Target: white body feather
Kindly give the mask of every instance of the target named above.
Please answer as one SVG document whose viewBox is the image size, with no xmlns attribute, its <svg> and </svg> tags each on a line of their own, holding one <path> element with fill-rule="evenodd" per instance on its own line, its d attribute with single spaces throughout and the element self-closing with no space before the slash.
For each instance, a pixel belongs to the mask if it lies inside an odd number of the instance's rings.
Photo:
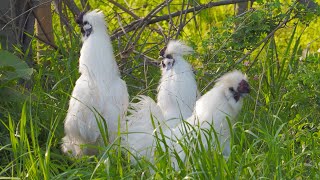
<svg viewBox="0 0 320 180">
<path fill-rule="evenodd" d="M 154 138 L 155 127 L 152 125 L 151 114 L 157 128 L 158 123 L 164 128 L 168 127 L 172 128 L 182 120 L 188 118 L 192 113 L 197 97 L 197 87 L 194 75 L 191 66 L 181 57 L 194 51 L 189 47 L 178 41 L 170 41 L 165 54 L 171 54 L 176 61 L 171 70 L 162 69 L 162 75 L 158 89 L 157 103 L 149 97 L 144 96 L 140 96 L 140 102 L 131 104 L 132 110 L 130 110 L 131 114 L 128 118 L 128 133 L 126 138 L 126 142 L 128 146 L 139 154 L 149 158 L 153 156 L 152 145 Z"/>
<path fill-rule="evenodd" d="M 80 156 L 86 154 L 93 154 L 97 153 L 93 149 L 87 148 L 81 148 L 80 145 L 85 144 L 98 145 L 100 136 L 101 136 L 96 120 L 97 113 L 93 113 L 96 111 L 104 118 L 108 127 L 109 141 L 113 141 L 116 136 L 118 124 L 118 120 L 120 117 L 120 121 L 124 121 L 125 116 L 128 105 L 128 94 L 126 84 L 120 77 L 119 71 L 114 57 L 110 39 L 106 32 L 106 28 L 103 13 L 96 11 L 88 12 L 84 17 L 93 25 L 93 33 L 84 40 L 79 61 L 79 70 L 81 74 L 80 78 L 77 81 L 72 93 L 72 98 L 70 99 L 68 112 L 66 117 L 64 126 L 66 135 L 63 139 L 62 150 L 65 153 L 70 153 L 74 156 Z"/>
<path fill-rule="evenodd" d="M 231 94 L 229 88 L 232 87 L 236 90 L 238 85 L 241 80 L 247 80 L 247 77 L 237 70 L 232 72 L 228 73 L 221 77 L 213 88 L 201 97 L 196 103 L 195 109 L 193 115 L 187 119 L 187 122 L 194 126 L 198 126 L 202 129 L 206 130 L 210 130 L 211 126 L 213 127 L 217 134 L 220 145 L 223 151 L 224 156 L 228 157 L 230 153 L 230 128 L 228 124 L 228 118 L 231 122 L 233 124 L 242 107 L 243 101 L 242 96 L 237 102 L 233 97 L 232 92 Z M 177 141 L 184 137 L 185 132 L 183 123 L 181 124 L 171 131 L 168 130 L 165 134 L 172 139 L 167 141 L 167 143 L 178 152 L 181 159 L 184 160 L 185 158 L 185 154 L 182 149 L 180 145 L 176 143 Z M 208 145 L 203 131 L 202 130 L 201 137 L 202 142 L 206 148 Z M 177 160 L 173 159 L 173 161 L 175 165 Z M 212 135 L 213 139 L 214 137 L 213 133 Z M 181 134 L 181 129 L 183 133 Z"/>
<path fill-rule="evenodd" d="M 171 70 L 162 69 L 162 76 L 158 88 L 157 103 L 161 109 L 163 113 L 167 125 L 172 128 L 176 126 L 182 119 L 186 119 L 191 116 L 195 103 L 197 99 L 197 86 L 192 68 L 190 64 L 183 59 L 183 55 L 189 54 L 193 52 L 192 48 L 185 45 L 179 41 L 170 41 L 166 50 L 165 54 L 171 54 L 175 60 L 175 64 Z"/>
<path fill-rule="evenodd" d="M 154 127 L 152 123 L 153 119 L 155 127 L 159 126 L 158 124 L 162 125 L 165 122 L 163 121 L 164 117 L 159 106 L 155 102 L 153 99 L 147 96 L 142 96 L 138 96 L 139 102 L 130 105 L 129 112 L 131 112 L 131 115 L 127 117 L 128 121 L 128 134 L 124 135 L 124 141 L 123 141 L 128 148 L 137 155 L 142 155 L 150 158 L 153 154 L 153 146 L 152 146 L 154 138 Z M 151 119 L 152 116 L 152 120 Z"/>
</svg>

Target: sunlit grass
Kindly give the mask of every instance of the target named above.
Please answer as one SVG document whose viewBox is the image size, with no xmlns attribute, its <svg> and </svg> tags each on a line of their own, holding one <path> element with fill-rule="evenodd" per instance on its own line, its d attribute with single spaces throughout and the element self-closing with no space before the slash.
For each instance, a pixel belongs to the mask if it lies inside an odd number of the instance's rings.
<svg viewBox="0 0 320 180">
<path fill-rule="evenodd" d="M 163 145 L 166 138 L 160 128 L 155 135 L 155 157 L 150 161 L 142 157 L 134 157 L 138 163 L 132 164 L 131 157 L 136 155 L 121 144 L 121 135 L 113 142 L 108 142 L 108 135 L 104 128 L 108 125 L 102 123 L 99 125 L 105 146 L 96 147 L 101 153 L 96 157 L 85 157 L 77 159 L 63 155 L 60 149 L 61 139 L 64 135 L 63 124 L 74 83 L 78 76 L 78 57 L 80 46 L 80 37 L 64 37 L 60 34 L 56 34 L 59 53 L 49 49 L 43 60 L 50 60 L 50 65 L 45 68 L 41 63 L 35 67 L 35 71 L 32 79 L 34 85 L 30 91 L 29 97 L 19 102 L 6 104 L 7 109 L 1 111 L 0 121 L 1 125 L 0 160 L 0 179 L 140 179 L 278 179 L 320 179 L 320 138 L 319 121 L 320 117 L 319 70 L 319 54 L 309 54 L 305 60 L 299 60 L 303 46 L 306 42 L 305 37 L 310 35 L 300 30 L 306 26 L 296 23 L 289 28 L 285 28 L 268 41 L 259 55 L 259 47 L 248 60 L 254 66 L 247 72 L 252 89 L 251 97 L 246 98 L 242 111 L 232 128 L 231 155 L 226 160 L 219 149 L 219 143 L 211 140 L 216 135 L 211 130 L 207 139 L 203 139 L 195 133 L 186 135 L 180 144 L 187 157 L 185 161 L 179 158 L 177 152 L 170 153 L 170 146 Z M 207 52 L 217 50 L 210 46 L 203 47 L 201 41 L 197 45 L 205 55 L 197 54 L 197 60 L 211 63 L 215 60 Z M 153 85 L 159 76 L 154 72 L 146 77 L 146 81 Z M 135 80 L 126 75 L 127 85 L 134 85 Z M 215 78 L 202 74 L 197 74 L 199 78 L 210 79 Z M 176 169 L 172 167 L 172 157 L 177 157 Z M 135 96 L 137 90 L 130 88 L 131 99 Z M 214 35 L 203 36 L 209 41 L 214 41 Z M 231 62 L 227 59 L 221 59 L 220 66 Z M 214 19 L 218 21 L 222 18 L 221 14 L 216 13 Z M 205 140 L 212 145 L 206 148 L 202 145 Z M 217 67 L 206 63 L 203 69 Z M 244 70 L 249 69 L 238 64 L 237 68 Z M 130 60 L 135 61 L 142 60 L 132 56 Z M 199 90 L 206 85 L 204 80 L 200 85 Z M 185 123 L 185 129 L 195 128 Z M 102 119 L 97 112 L 97 120 Z M 286 42 L 281 42 L 283 35 Z M 217 69 L 209 69 L 215 73 Z M 132 72 L 140 75 L 142 72 Z M 196 37 L 189 37 L 193 41 Z M 215 56 L 221 52 L 214 52 Z M 192 32 L 189 28 L 188 34 Z"/>
</svg>

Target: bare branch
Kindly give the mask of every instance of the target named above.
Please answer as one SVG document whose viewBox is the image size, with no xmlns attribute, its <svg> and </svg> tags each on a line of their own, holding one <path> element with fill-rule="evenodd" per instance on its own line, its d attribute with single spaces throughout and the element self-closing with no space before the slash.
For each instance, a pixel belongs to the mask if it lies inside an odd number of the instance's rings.
<svg viewBox="0 0 320 180">
<path fill-rule="evenodd" d="M 77 16 L 81 12 L 73 0 L 63 0 L 64 4 L 66 4 L 74 16 Z M 62 0 L 57 0 L 60 1 Z"/>
<path fill-rule="evenodd" d="M 80 0 L 82 7 L 85 11 L 89 11 L 91 8 L 89 3 L 88 0 Z"/>
<path fill-rule="evenodd" d="M 55 50 L 58 50 L 59 49 L 58 46 L 57 46 L 53 43 L 47 40 L 43 39 L 40 37 L 36 35 L 33 35 L 36 39 L 47 45 L 48 45 Z"/>
<path fill-rule="evenodd" d="M 13 15 L 12 13 L 11 17 L 14 17 L 4 25 L 1 29 L 1 31 L 6 28 L 6 26 L 10 24 L 11 23 L 12 23 L 20 17 L 30 13 L 32 11 L 36 8 L 40 6 L 45 3 L 51 2 L 53 0 L 48 0 L 43 2 L 38 4 L 39 5 L 34 6 L 31 8 L 30 8 L 22 13 L 18 14 L 20 15 L 15 16 L 15 15 L 12 11 Z M 14 6 L 13 4 L 12 6 Z M 11 4 L 11 1 L 10 2 Z"/>
<path fill-rule="evenodd" d="M 125 7 L 118 3 L 112 0 L 108 0 L 108 1 L 116 6 L 122 10 L 130 15 L 135 19 L 137 20 L 141 18 L 135 14 L 131 11 L 125 8 Z"/>
<path fill-rule="evenodd" d="M 279 22 L 278 26 L 274 29 L 262 40 L 258 43 L 249 51 L 242 57 L 238 60 L 232 65 L 223 72 L 227 72 L 232 68 L 243 61 L 244 60 L 256 50 L 262 44 L 266 42 L 272 37 L 274 36 L 275 32 L 281 28 L 283 28 L 286 24 L 287 23 L 291 20 L 293 20 L 289 18 L 292 12 L 294 7 L 295 7 L 296 1 L 293 6 L 287 11 L 287 15 L 282 22 Z M 202 92 L 207 88 L 213 84 L 214 80 L 213 80 L 204 87 L 201 91 Z"/>
<path fill-rule="evenodd" d="M 123 36 L 125 32 L 126 33 L 136 30 L 136 29 L 141 27 L 145 24 L 147 25 L 156 23 L 162 21 L 170 19 L 172 17 L 176 17 L 182 15 L 180 14 L 185 14 L 198 11 L 209 8 L 218 6 L 227 5 L 243 2 L 247 2 L 251 0 L 224 0 L 226 1 L 212 2 L 203 5 L 195 6 L 194 8 L 186 9 L 188 10 L 179 11 L 169 14 L 157 17 L 154 18 L 147 21 L 147 19 L 152 18 L 148 16 L 154 13 L 152 12 L 157 10 L 157 8 L 156 8 L 152 11 L 144 18 L 134 21 L 128 25 L 124 27 L 125 31 L 124 33 L 121 28 L 114 31 L 113 35 L 111 37 L 112 40 L 116 38 L 115 37 L 119 36 Z"/>
<path fill-rule="evenodd" d="M 151 19 L 151 18 L 165 7 L 166 7 L 167 3 L 169 3 L 173 0 L 166 0 L 160 4 L 149 13 L 146 17 L 141 20 L 143 21 L 139 21 L 136 26 L 139 27 L 143 28 L 141 29 L 136 37 L 135 41 L 132 44 L 132 39 L 135 35 L 137 32 L 138 28 L 134 28 L 135 32 L 133 34 L 130 38 L 127 45 L 126 44 L 125 50 L 128 49 L 130 49 L 129 45 L 133 45 L 134 46 L 141 34 L 144 29 L 148 24 L 148 23 Z M 112 40 L 112 37 L 111 38 Z"/>
<path fill-rule="evenodd" d="M 56 13 L 59 15 L 61 23 L 63 23 L 66 27 L 68 31 L 72 31 L 72 28 L 70 24 L 69 25 L 69 20 L 67 18 L 63 13 L 62 11 L 62 7 L 61 7 L 62 5 L 60 0 L 54 0 L 53 3 L 54 1 L 54 5 Z"/>
<path fill-rule="evenodd" d="M 241 58 L 237 61 L 236 62 L 234 65 L 236 65 L 240 63 L 245 59 L 257 48 L 263 43 L 267 41 L 274 35 L 276 31 L 283 27 L 284 25 L 290 21 L 290 14 L 292 10 L 293 9 L 291 9 L 288 15 L 285 19 L 285 20 L 280 23 L 279 24 L 276 28 L 272 31 L 262 40 L 254 47 L 249 51 Z"/>
</svg>

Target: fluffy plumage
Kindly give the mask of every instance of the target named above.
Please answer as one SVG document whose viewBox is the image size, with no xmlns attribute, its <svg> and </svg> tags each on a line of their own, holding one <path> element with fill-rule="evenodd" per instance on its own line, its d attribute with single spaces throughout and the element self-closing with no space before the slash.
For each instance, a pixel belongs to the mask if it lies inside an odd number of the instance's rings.
<svg viewBox="0 0 320 180">
<path fill-rule="evenodd" d="M 162 112 L 158 105 L 157 105 L 153 99 L 147 96 L 140 96 L 136 97 L 140 102 L 132 104 L 128 111 L 132 114 L 127 117 L 128 121 L 128 127 L 124 136 L 122 143 L 132 151 L 136 153 L 135 155 L 140 155 L 148 157 L 152 157 L 153 153 L 153 147 L 152 145 L 154 140 L 153 133 L 154 135 L 154 130 L 160 126 L 164 126 L 165 120 L 164 122 L 164 117 Z M 155 128 L 152 124 L 152 119 L 155 124 Z M 135 160 L 132 158 L 133 162 Z"/>
<path fill-rule="evenodd" d="M 159 54 L 165 58 L 162 61 L 161 66 L 162 76 L 158 88 L 157 103 L 161 109 L 164 117 L 167 122 L 165 123 L 170 127 L 175 127 L 182 119 L 186 119 L 191 116 L 195 103 L 197 99 L 197 86 L 192 68 L 190 64 L 183 59 L 183 55 L 193 53 L 193 49 L 187 46 L 179 41 L 170 41 L 167 46 L 163 54 Z"/>
<path fill-rule="evenodd" d="M 230 134 L 229 127 L 227 119 L 228 117 L 232 124 L 233 124 L 242 107 L 243 101 L 243 97 L 248 94 L 250 90 L 248 82 L 247 77 L 239 71 L 233 71 L 224 75 L 218 79 L 216 85 L 209 91 L 200 98 L 196 103 L 195 109 L 192 116 L 186 120 L 187 122 L 194 126 L 198 126 L 204 130 L 209 130 L 212 126 L 217 133 L 219 142 L 225 156 L 229 156 L 230 152 Z M 180 158 L 185 159 L 185 154 L 180 146 L 176 144 L 177 140 L 181 140 L 184 136 L 184 126 L 185 125 L 181 124 L 171 132 L 167 131 L 165 134 L 172 138 L 173 142 L 168 140 L 167 144 L 170 144 L 179 154 Z M 202 130 L 202 143 L 207 147 L 207 142 Z M 213 133 L 212 135 L 213 139 L 214 137 Z"/>
<path fill-rule="evenodd" d="M 61 140 L 63 141 L 62 148 L 62 152 L 75 156 L 96 154 L 96 149 L 85 147 L 80 147 L 80 145 L 88 144 L 89 145 L 98 145 L 101 140 L 101 135 L 97 124 L 95 115 L 99 117 L 98 112 L 104 118 L 108 127 L 109 141 L 113 141 L 116 135 L 118 124 L 118 119 L 124 121 L 125 116 L 128 105 L 128 94 L 126 84 L 120 77 L 119 71 L 114 56 L 110 38 L 106 32 L 106 27 L 103 12 L 96 10 L 90 12 L 80 14 L 77 20 L 83 36 L 83 45 L 81 49 L 81 55 L 79 61 L 79 70 L 81 75 L 77 81 L 72 93 L 72 97 L 69 103 L 69 107 L 64 126 L 65 132 L 65 137 Z"/>
<path fill-rule="evenodd" d="M 167 47 L 160 52 L 160 54 L 163 58 L 161 65 L 162 76 L 159 84 L 157 97 L 158 103 L 157 103 L 149 97 L 145 96 L 139 96 L 140 102 L 131 104 L 131 114 L 128 118 L 128 134 L 126 138 L 129 147 L 135 150 L 140 154 L 149 157 L 153 156 L 151 147 L 153 140 L 153 136 L 154 128 L 152 124 L 151 115 L 157 126 L 158 122 L 163 127 L 173 127 L 183 119 L 188 118 L 192 113 L 197 97 L 197 87 L 194 75 L 191 66 L 183 59 L 183 55 L 191 54 L 194 51 L 189 47 L 179 41 L 170 41 Z"/>
</svg>

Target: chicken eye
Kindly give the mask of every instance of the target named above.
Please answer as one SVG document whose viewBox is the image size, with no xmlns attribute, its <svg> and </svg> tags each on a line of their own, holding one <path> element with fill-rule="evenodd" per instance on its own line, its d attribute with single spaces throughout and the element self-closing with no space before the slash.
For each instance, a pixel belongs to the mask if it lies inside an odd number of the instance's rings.
<svg viewBox="0 0 320 180">
<path fill-rule="evenodd" d="M 88 23 L 88 21 L 84 21 L 84 23 L 82 24 L 87 25 Z"/>
<path fill-rule="evenodd" d="M 234 92 L 234 88 L 232 87 L 231 87 L 228 89 L 232 92 Z"/>
</svg>

